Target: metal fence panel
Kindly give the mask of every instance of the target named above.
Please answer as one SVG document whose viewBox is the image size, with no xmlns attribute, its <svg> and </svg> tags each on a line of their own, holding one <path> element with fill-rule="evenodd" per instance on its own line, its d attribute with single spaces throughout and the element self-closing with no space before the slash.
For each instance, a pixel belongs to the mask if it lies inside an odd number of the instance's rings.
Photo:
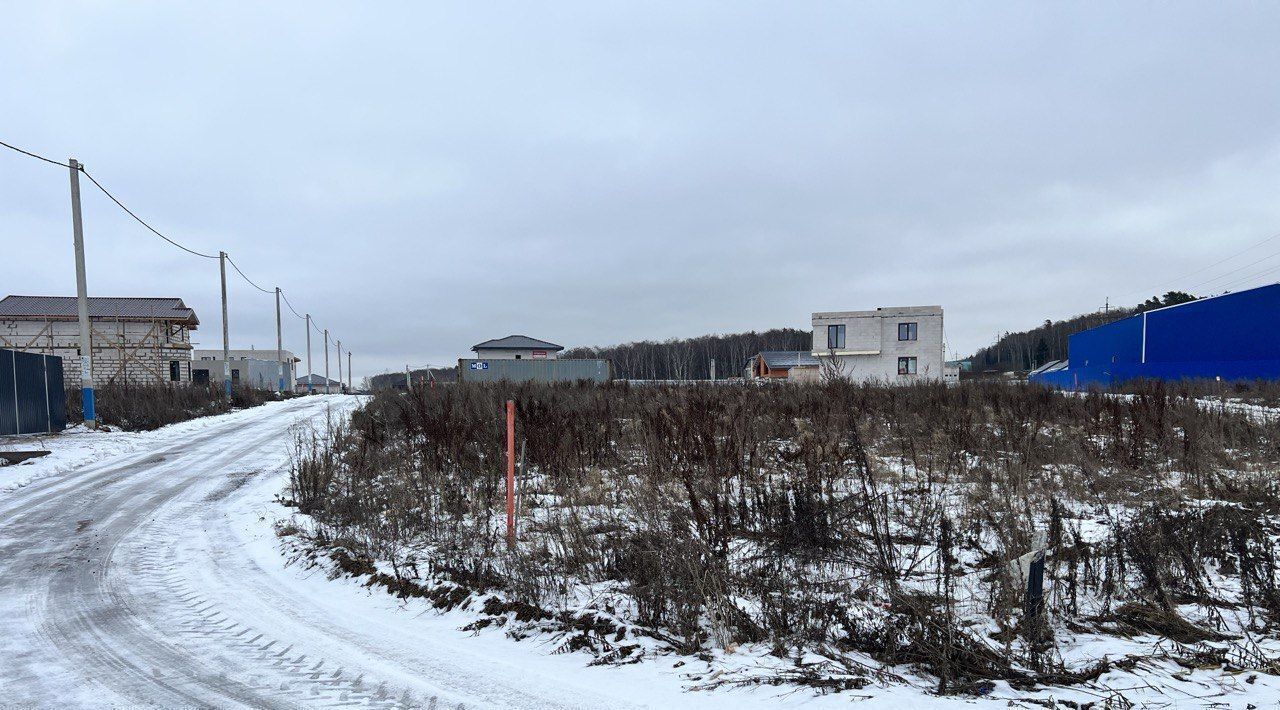
<svg viewBox="0 0 1280 710">
<path fill-rule="evenodd" d="M 45 355 L 44 360 L 46 371 L 49 395 L 50 431 L 62 431 L 66 426 L 66 395 L 64 385 L 64 371 L 62 358 L 57 356 Z"/>
<path fill-rule="evenodd" d="M 0 435 L 18 433 L 18 402 L 14 380 L 15 367 L 14 350 L 0 350 Z"/>
<path fill-rule="evenodd" d="M 29 353 L 11 350 L 0 350 L 0 434 L 23 434 L 61 431 L 65 426 L 65 396 L 62 378 L 61 358 L 35 353 Z"/>
<path fill-rule="evenodd" d="M 557 359 L 551 360 L 515 359 L 460 359 L 458 366 L 458 380 L 468 382 L 496 382 L 500 381 L 517 382 L 568 382 L 587 381 L 601 383 L 609 382 L 612 377 L 610 361 L 602 359 Z"/>
</svg>

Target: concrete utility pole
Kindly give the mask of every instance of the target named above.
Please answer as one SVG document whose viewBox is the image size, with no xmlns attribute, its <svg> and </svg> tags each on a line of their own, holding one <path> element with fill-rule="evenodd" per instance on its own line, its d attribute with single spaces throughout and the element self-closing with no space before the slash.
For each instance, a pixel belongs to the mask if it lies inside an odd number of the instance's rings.
<svg viewBox="0 0 1280 710">
<path fill-rule="evenodd" d="M 276 304 L 277 338 L 277 358 L 279 370 L 279 393 L 285 394 L 285 374 L 286 370 L 283 357 L 282 340 L 281 309 L 280 301 L 281 299 L 281 289 L 277 286 L 275 290 Z"/>
<path fill-rule="evenodd" d="M 347 354 L 348 362 L 347 374 L 348 380 L 348 392 L 354 393 L 352 376 L 351 367 L 351 351 L 348 350 Z"/>
<path fill-rule="evenodd" d="M 716 362 L 714 358 L 710 358 L 710 380 L 714 382 L 716 379 Z"/>
<path fill-rule="evenodd" d="M 77 304 L 80 335 L 80 361 L 83 421 L 91 428 L 97 428 L 92 370 L 92 351 L 91 328 L 88 312 L 87 284 L 84 251 L 81 204 L 78 174 L 81 166 L 76 159 L 72 158 L 67 161 L 70 169 L 70 180 L 73 226 L 73 237 L 77 292 Z"/>
<path fill-rule="evenodd" d="M 324 342 L 324 361 L 325 363 L 324 374 L 326 381 L 324 387 L 325 394 L 330 394 L 330 383 L 329 376 L 330 372 L 329 365 L 329 350 L 328 352 L 329 338 L 328 331 L 326 328 L 323 332 Z"/>
<path fill-rule="evenodd" d="M 405 371 L 406 383 L 406 387 L 407 391 L 411 391 L 412 387 L 410 367 L 409 365 L 406 365 Z"/>
<path fill-rule="evenodd" d="M 337 366 L 337 378 L 339 385 L 339 393 L 342 393 L 342 384 L 343 380 L 342 373 L 342 354 L 341 341 L 337 339 L 336 344 Z"/>
<path fill-rule="evenodd" d="M 229 399 L 232 391 L 231 369 L 229 358 L 229 333 L 226 276 L 225 264 L 226 260 L 226 253 L 220 250 L 219 257 L 221 285 L 222 319 L 224 376 L 225 394 Z"/>
<path fill-rule="evenodd" d="M 307 383 L 307 391 L 309 395 L 313 390 L 313 384 L 312 379 L 313 375 L 312 360 L 311 335 L 311 322 L 309 313 L 305 315 L 306 325 L 307 368 L 308 370 Z"/>
</svg>

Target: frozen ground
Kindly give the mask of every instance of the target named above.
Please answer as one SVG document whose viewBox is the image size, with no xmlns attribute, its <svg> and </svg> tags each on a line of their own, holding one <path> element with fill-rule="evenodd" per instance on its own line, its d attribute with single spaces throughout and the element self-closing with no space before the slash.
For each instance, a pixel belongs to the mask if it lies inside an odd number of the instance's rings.
<svg viewBox="0 0 1280 710">
<path fill-rule="evenodd" d="M 1000 683 L 986 699 L 936 698 L 920 687 L 902 684 L 820 697 L 805 689 L 771 688 L 689 691 L 707 671 L 665 660 L 618 668 L 590 667 L 584 654 L 553 655 L 536 639 L 515 644 L 496 631 L 473 634 L 458 630 L 470 620 L 461 612 L 438 615 L 421 603 L 407 604 L 348 580 L 330 580 L 316 570 L 287 565 L 271 525 L 289 512 L 272 501 L 285 482 L 291 428 L 348 411 L 356 399 L 333 396 L 298 399 L 140 434 L 99 434 L 80 431 L 45 440 L 55 455 L 0 472 L 0 708 L 150 707 L 617 708 L 931 707 L 1053 705 L 1052 697 L 1100 701 L 1109 695 L 1098 688 L 1022 694 Z M 1273 676 L 1227 678 L 1213 670 L 1189 671 L 1152 662 L 1131 673 L 1114 673 L 1099 680 L 1141 702 L 1160 707 L 1273 707 L 1279 696 Z M 756 661 L 741 654 L 721 666 L 748 666 Z"/>
</svg>

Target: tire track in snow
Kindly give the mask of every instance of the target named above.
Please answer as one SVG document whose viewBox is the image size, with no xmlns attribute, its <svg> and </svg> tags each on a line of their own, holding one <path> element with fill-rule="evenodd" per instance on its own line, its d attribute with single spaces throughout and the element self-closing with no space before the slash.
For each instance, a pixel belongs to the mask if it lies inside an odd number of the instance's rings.
<svg viewBox="0 0 1280 710">
<path fill-rule="evenodd" d="M 0 705 L 7 707 L 237 707 L 270 708 L 357 707 L 400 709 L 621 707 L 589 692 L 495 677 L 488 667 L 454 659 L 448 646 L 410 646 L 368 635 L 357 621 L 332 618 L 333 609 L 315 599 L 294 599 L 260 563 L 245 559 L 227 518 L 231 506 L 265 490 L 241 491 L 261 474 L 275 475 L 286 462 L 291 430 L 299 420 L 323 421 L 326 401 L 309 397 L 214 419 L 206 428 L 155 441 L 151 447 L 102 460 L 17 491 L 0 501 L 0 659 Z"/>
</svg>

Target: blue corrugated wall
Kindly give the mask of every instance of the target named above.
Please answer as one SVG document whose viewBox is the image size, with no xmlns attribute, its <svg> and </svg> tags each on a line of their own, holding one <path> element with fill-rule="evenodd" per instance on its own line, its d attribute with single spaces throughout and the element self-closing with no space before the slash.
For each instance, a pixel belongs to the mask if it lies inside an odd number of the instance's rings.
<svg viewBox="0 0 1280 710">
<path fill-rule="evenodd" d="M 61 357 L 3 349 L 0 353 L 0 434 L 20 434 L 62 431 L 65 427 L 65 399 L 63 381 L 62 361 Z"/>
<path fill-rule="evenodd" d="M 1032 380 L 1059 387 L 1074 388 L 1096 385 L 1105 386 L 1135 378 L 1173 379 L 1204 378 L 1229 380 L 1280 379 L 1280 283 L 1148 312 L 1070 336 L 1068 343 L 1068 369 L 1034 376 Z"/>
</svg>

